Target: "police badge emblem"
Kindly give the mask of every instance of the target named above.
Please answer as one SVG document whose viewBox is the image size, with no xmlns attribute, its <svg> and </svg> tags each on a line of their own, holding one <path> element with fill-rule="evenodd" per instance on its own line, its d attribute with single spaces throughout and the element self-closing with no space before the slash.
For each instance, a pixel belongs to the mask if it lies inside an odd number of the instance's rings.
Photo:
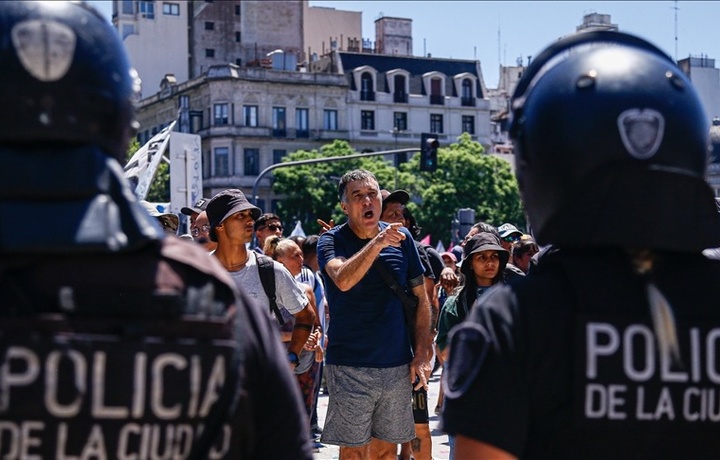
<svg viewBox="0 0 720 460">
<path fill-rule="evenodd" d="M 76 44 L 76 36 L 72 29 L 66 25 L 55 21 L 38 19 L 25 21 L 18 24 L 12 29 L 12 40 L 19 59 L 25 69 L 35 78 L 44 82 L 56 81 L 65 76 L 73 60 Z"/>
<path fill-rule="evenodd" d="M 651 109 L 629 109 L 620 114 L 617 121 L 620 135 L 623 143 L 628 153 L 636 159 L 647 159 L 653 156 L 657 151 L 663 139 L 665 122 L 661 113 Z"/>
</svg>

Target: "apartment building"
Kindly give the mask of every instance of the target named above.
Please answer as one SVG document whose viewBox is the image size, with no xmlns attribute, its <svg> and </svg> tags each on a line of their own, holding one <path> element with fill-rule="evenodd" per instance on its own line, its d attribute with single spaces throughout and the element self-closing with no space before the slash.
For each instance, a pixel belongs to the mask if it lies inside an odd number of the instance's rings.
<svg viewBox="0 0 720 460">
<path fill-rule="evenodd" d="M 134 26 L 125 40 L 134 63 L 153 62 L 144 52 L 155 44 L 141 45 L 153 17 L 158 24 L 148 36 L 158 39 L 159 29 L 178 26 L 170 18 L 158 15 L 159 11 L 175 11 L 187 20 L 185 64 L 188 77 L 184 79 L 169 66 L 139 69 L 142 79 L 159 78 L 156 92 L 145 87 L 138 114 L 141 127 L 137 140 L 142 144 L 178 117 L 180 130 L 201 135 L 203 158 L 203 196 L 210 196 L 224 188 L 239 187 L 250 195 L 256 184 L 258 204 L 264 209 L 273 210 L 278 199 L 271 191 L 272 175 L 257 179 L 265 168 L 281 161 L 284 156 L 299 149 L 313 150 L 335 139 L 347 140 L 356 151 L 377 151 L 420 146 L 421 132 L 436 133 L 442 144 L 449 144 L 465 131 L 489 148 L 490 144 L 489 104 L 478 61 L 416 57 L 412 55 L 412 20 L 400 18 L 378 18 L 374 43 L 359 38 L 360 13 L 309 7 L 307 1 L 186 1 L 178 11 L 165 5 L 173 2 L 129 2 L 137 8 L 132 13 L 123 0 L 114 0 L 118 9 L 113 18 L 119 32 L 127 25 Z M 329 47 L 324 51 L 323 35 L 307 33 L 308 29 L 334 17 L 349 30 L 325 28 Z M 302 48 L 306 40 L 313 45 Z M 182 64 L 179 58 L 172 65 Z"/>
</svg>

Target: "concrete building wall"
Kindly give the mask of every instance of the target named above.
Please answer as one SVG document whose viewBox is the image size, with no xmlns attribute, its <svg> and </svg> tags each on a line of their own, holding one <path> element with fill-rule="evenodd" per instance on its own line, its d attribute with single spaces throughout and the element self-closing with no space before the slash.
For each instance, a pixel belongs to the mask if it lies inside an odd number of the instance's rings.
<svg viewBox="0 0 720 460">
<path fill-rule="evenodd" d="M 185 81 L 189 78 L 188 59 L 188 3 L 184 1 L 164 2 L 138 2 L 126 0 L 114 0 L 114 11 L 118 12 L 113 18 L 113 23 L 118 31 L 129 54 L 131 61 L 142 81 L 142 96 L 147 97 L 159 91 L 161 82 L 166 74 L 174 74 L 178 81 Z M 174 5 L 164 13 L 163 4 Z M 147 13 L 150 4 L 152 4 L 152 14 Z M 140 3 L 144 12 L 138 11 Z M 178 14 L 167 14 L 170 12 Z"/>
<path fill-rule="evenodd" d="M 576 27 L 576 32 L 581 32 L 601 30 L 618 31 L 619 29 L 617 24 L 613 24 L 611 20 L 611 15 L 607 14 L 590 13 L 583 16 L 583 23 Z"/>
<path fill-rule="evenodd" d="M 310 7 L 308 0 L 303 0 L 304 16 L 305 21 L 303 33 L 304 37 L 304 59 L 313 60 L 313 55 L 320 57 L 334 50 L 354 51 L 358 52 L 362 51 L 362 12 L 338 10 L 333 8 L 321 7 Z"/>
<path fill-rule="evenodd" d="M 304 48 L 303 25 L 303 4 L 301 0 L 289 0 L 285 1 L 273 0 L 264 0 L 260 1 L 241 1 L 241 31 L 242 35 L 241 50 L 241 57 L 243 65 L 260 65 L 262 60 L 268 59 L 267 54 L 275 50 L 279 49 L 298 58 L 297 62 L 301 62 L 299 58 Z"/>
<path fill-rule="evenodd" d="M 242 58 L 241 1 L 226 0 L 209 3 L 197 0 L 189 2 L 192 7 L 192 18 L 190 24 L 190 34 L 191 78 L 199 76 L 208 70 L 210 66 L 231 63 L 239 63 Z"/>
<path fill-rule="evenodd" d="M 375 26 L 376 40 L 375 49 L 376 53 L 403 56 L 413 56 L 412 27 L 412 20 L 404 18 L 382 17 L 375 21 Z"/>
<path fill-rule="evenodd" d="M 690 57 L 685 59 L 678 61 L 679 67 L 688 75 L 696 89 L 703 104 L 709 124 L 714 117 L 720 117 L 720 69 L 715 67 L 715 59 L 711 59 L 706 57 Z"/>
</svg>

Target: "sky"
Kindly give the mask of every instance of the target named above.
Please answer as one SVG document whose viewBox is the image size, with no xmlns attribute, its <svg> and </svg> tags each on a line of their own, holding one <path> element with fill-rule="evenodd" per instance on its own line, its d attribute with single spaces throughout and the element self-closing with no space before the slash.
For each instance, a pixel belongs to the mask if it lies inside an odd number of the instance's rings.
<svg viewBox="0 0 720 460">
<path fill-rule="evenodd" d="M 576 27 L 582 23 L 583 15 L 591 13 L 608 14 L 621 31 L 634 34 L 649 41 L 677 60 L 702 55 L 717 60 L 716 67 L 720 67 L 720 1 L 454 1 L 450 0 L 351 1 L 323 1 L 311 0 L 310 5 L 362 12 L 363 38 L 375 40 L 374 20 L 384 16 L 412 19 L 413 55 L 420 56 L 430 54 L 436 58 L 479 59 L 486 87 L 497 87 L 499 65 L 516 65 L 520 58 L 525 66 L 529 56 L 535 56 L 556 39 L 574 32 Z M 92 1 L 109 20 L 111 13 L 111 0 Z"/>
</svg>

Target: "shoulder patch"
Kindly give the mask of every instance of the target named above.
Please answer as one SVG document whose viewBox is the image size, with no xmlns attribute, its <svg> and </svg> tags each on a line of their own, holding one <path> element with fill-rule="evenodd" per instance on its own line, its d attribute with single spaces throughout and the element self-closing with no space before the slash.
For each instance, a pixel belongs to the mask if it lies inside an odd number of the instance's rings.
<svg viewBox="0 0 720 460">
<path fill-rule="evenodd" d="M 490 335 L 482 325 L 472 322 L 464 322 L 453 330 L 450 336 L 448 345 L 450 348 L 449 357 L 444 366 L 442 377 L 445 396 L 451 399 L 459 398 L 468 390 L 481 368 L 491 345 Z"/>
</svg>

